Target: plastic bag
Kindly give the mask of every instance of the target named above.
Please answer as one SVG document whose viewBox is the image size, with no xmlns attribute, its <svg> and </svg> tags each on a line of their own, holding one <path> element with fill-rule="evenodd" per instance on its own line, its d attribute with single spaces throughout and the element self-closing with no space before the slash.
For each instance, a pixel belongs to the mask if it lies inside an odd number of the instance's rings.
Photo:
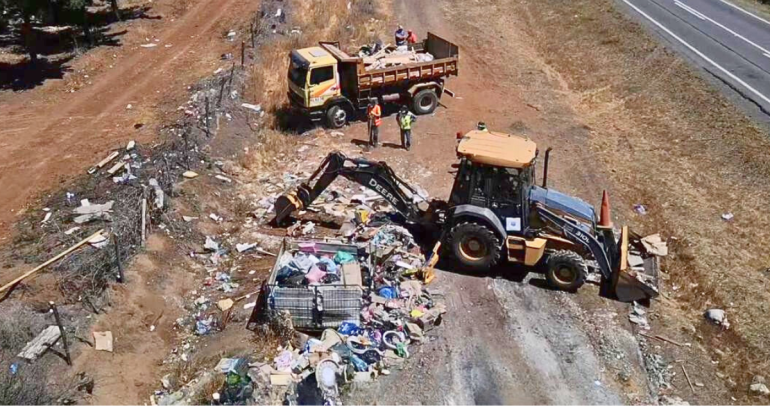
<svg viewBox="0 0 770 406">
<path fill-rule="evenodd" d="M 359 335 L 362 331 L 360 327 L 356 323 L 352 322 L 342 322 L 338 328 L 338 332 L 344 335 Z"/>
<path fill-rule="evenodd" d="M 339 251 L 335 254 L 334 258 L 334 262 L 341 265 L 342 264 L 353 262 L 356 260 L 355 256 L 351 254 L 344 251 Z"/>
</svg>

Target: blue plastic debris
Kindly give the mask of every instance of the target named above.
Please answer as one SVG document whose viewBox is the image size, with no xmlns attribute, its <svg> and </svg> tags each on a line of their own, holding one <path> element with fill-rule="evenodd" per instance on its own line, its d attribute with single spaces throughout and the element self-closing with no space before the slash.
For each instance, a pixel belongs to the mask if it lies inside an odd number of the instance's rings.
<svg viewBox="0 0 770 406">
<path fill-rule="evenodd" d="M 386 286 L 379 288 L 378 295 L 386 299 L 394 299 L 398 298 L 398 295 L 396 289 L 392 287 Z"/>
<path fill-rule="evenodd" d="M 342 322 L 338 328 L 338 332 L 339 332 L 344 335 L 359 335 L 362 331 L 360 327 L 355 323 L 351 322 Z"/>
<path fill-rule="evenodd" d="M 363 372 L 368 371 L 368 364 L 363 360 L 354 354 L 351 354 L 350 358 L 357 372 Z"/>
</svg>

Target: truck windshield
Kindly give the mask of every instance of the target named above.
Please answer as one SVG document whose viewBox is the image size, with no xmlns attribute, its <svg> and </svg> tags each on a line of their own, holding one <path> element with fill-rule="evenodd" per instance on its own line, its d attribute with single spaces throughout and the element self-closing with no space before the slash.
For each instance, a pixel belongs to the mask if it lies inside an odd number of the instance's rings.
<svg viewBox="0 0 770 406">
<path fill-rule="evenodd" d="M 292 83 L 301 88 L 305 87 L 307 77 L 308 69 L 304 67 L 295 65 L 293 62 L 289 71 L 289 79 Z"/>
</svg>

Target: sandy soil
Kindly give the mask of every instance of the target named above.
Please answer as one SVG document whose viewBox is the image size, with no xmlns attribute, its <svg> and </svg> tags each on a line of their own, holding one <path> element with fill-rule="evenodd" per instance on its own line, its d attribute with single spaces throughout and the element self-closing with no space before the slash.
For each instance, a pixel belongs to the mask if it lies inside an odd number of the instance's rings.
<svg viewBox="0 0 770 406">
<path fill-rule="evenodd" d="M 23 211 L 26 204 L 40 193 L 85 170 L 106 155 L 104 151 L 133 139 L 139 142 L 153 142 L 159 124 L 170 114 L 178 114 L 172 101 L 183 99 L 187 86 L 217 69 L 231 64 L 220 60 L 220 54 L 234 51 L 247 36 L 241 31 L 232 43 L 225 40 L 226 32 L 237 27 L 258 10 L 260 2 L 237 0 L 210 2 L 194 0 L 182 2 L 162 0 L 152 4 L 150 15 L 161 19 L 130 22 L 120 48 L 100 48 L 73 62 L 72 71 L 61 81 L 49 81 L 37 88 L 21 94 L 0 93 L 0 114 L 3 118 L 0 146 L 0 221 L 3 237 L 7 237 L 10 223 Z M 155 48 L 142 48 L 140 44 L 157 43 Z"/>
<path fill-rule="evenodd" d="M 387 162 L 438 197 L 446 197 L 452 184 L 449 164 L 455 161 L 455 132 L 472 129 L 478 121 L 485 121 L 491 128 L 531 136 L 542 148 L 554 146 L 549 185 L 597 204 L 604 188 L 611 192 L 618 224 L 628 220 L 650 232 L 659 231 L 688 240 L 675 246 L 661 300 L 654 303 L 650 318 L 658 332 L 689 346 L 677 347 L 658 341 L 645 342 L 645 348 L 664 355 L 677 371 L 685 364 L 695 383 L 706 383 L 692 394 L 681 372 L 673 378 L 674 387 L 664 392 L 702 403 L 726 403 L 746 389 L 730 383 L 729 375 L 744 366 L 739 380 L 751 375 L 746 363 L 730 363 L 715 355 L 713 348 L 730 348 L 741 362 L 742 338 L 702 324 L 702 306 L 727 303 L 741 295 L 765 295 L 763 279 L 732 279 L 729 293 L 719 292 L 704 274 L 716 267 L 722 275 L 729 269 L 744 277 L 763 264 L 765 221 L 757 216 L 766 200 L 764 191 L 756 191 L 748 202 L 738 197 L 754 179 L 742 179 L 740 168 L 756 168 L 757 177 L 765 172 L 756 155 L 743 152 L 763 134 L 754 128 L 743 138 L 735 137 L 728 152 L 694 137 L 699 130 L 740 132 L 751 126 L 742 118 L 722 119 L 731 108 L 675 58 L 661 49 L 647 38 L 620 67 L 662 72 L 652 86 L 641 89 L 616 71 L 601 71 L 603 58 L 587 55 L 593 47 L 605 46 L 607 52 L 625 48 L 627 38 L 645 35 L 634 26 L 606 43 L 596 41 L 602 34 L 577 30 L 623 20 L 607 1 L 570 3 L 580 11 L 568 25 L 554 15 L 576 11 L 553 0 L 460 1 L 395 0 L 394 16 L 423 36 L 429 29 L 462 45 L 461 75 L 447 85 L 458 94 L 433 116 L 418 119 L 412 152 L 399 150 L 396 119 L 386 118 L 382 135 L 384 147 L 369 153 L 356 146 L 366 138 L 361 122 L 348 127 L 345 139 L 316 142 L 305 160 L 316 160 L 330 148 L 339 147 Z M 450 307 L 445 324 L 431 334 L 431 342 L 416 349 L 403 371 L 351 392 L 351 403 L 467 403 L 647 403 L 655 401 L 633 326 L 627 322 L 628 307 L 599 298 L 596 286 L 587 286 L 576 296 L 544 289 L 538 275 L 507 268 L 483 276 L 441 272 L 434 288 L 443 291 Z M 1 221 L 10 221 L 26 199 L 58 181 L 49 174 L 73 174 L 100 159 L 104 148 L 131 138 L 148 142 L 163 114 L 175 109 L 162 103 L 161 96 L 181 94 L 185 83 L 216 68 L 223 44 L 222 33 L 232 15 L 254 11 L 257 5 L 228 0 L 226 4 L 195 3 L 161 34 L 158 48 L 129 48 L 117 68 L 95 75 L 93 84 L 63 96 L 45 87 L 20 95 L 0 95 L 2 112 L 23 136 L 4 140 L 5 163 L 0 178 L 4 186 Z M 147 252 L 134 260 L 128 286 L 113 288 L 113 311 L 97 318 L 95 328 L 118 331 L 117 354 L 85 352 L 76 360 L 77 368 L 94 372 L 99 382 L 93 403 L 144 403 L 165 369 L 160 363 L 179 342 L 173 331 L 174 315 L 182 313 L 182 299 L 202 279 L 171 241 L 155 237 Z M 234 222 L 220 225 L 204 220 L 197 227 L 206 234 L 238 231 L 236 204 L 218 189 L 202 182 L 186 192 L 201 199 L 195 207 L 176 206 L 187 215 L 216 211 Z M 249 346 L 249 335 L 237 324 L 201 343 L 201 358 L 210 361 L 231 350 Z M 692 100 L 717 104 L 716 123 L 703 120 L 697 110 L 676 110 Z M 727 231 L 753 241 L 735 256 L 734 241 L 722 238 Z M 724 224 L 717 218 L 725 206 L 736 212 L 736 222 Z M 634 215 L 630 208 L 641 201 L 652 210 L 646 218 Z M 257 185 L 244 178 L 233 194 L 248 194 Z M 680 115 L 675 121 L 667 112 L 644 108 L 650 100 Z M 692 84 L 692 88 L 670 87 L 666 74 Z M 224 129 L 219 139 L 249 132 L 246 128 Z M 161 329 L 150 334 L 149 325 L 162 311 Z M 111 85 L 116 81 L 130 81 L 128 91 Z M 682 98 L 667 102 L 669 91 L 680 91 Z M 87 123 L 92 131 L 84 137 L 78 130 Z M 681 142 L 670 143 L 670 134 L 681 134 Z M 24 114 L 31 109 L 39 109 L 35 120 Z M 623 90 L 637 96 L 618 100 Z M 132 127 L 137 121 L 147 124 L 137 132 Z M 32 176 L 23 168 L 40 165 Z M 745 166 L 729 163 L 740 156 Z M 737 319 L 749 332 L 748 319 Z M 56 134 L 55 143 L 41 135 Z M 27 154 L 35 146 L 39 154 Z"/>
</svg>

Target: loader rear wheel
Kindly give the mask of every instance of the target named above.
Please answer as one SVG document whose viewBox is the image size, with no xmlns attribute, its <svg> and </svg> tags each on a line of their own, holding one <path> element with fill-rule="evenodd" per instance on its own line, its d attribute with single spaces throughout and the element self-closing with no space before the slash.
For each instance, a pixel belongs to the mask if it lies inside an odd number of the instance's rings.
<svg viewBox="0 0 770 406">
<path fill-rule="evenodd" d="M 498 237 L 488 228 L 478 223 L 466 222 L 459 224 L 452 228 L 450 235 L 451 240 L 450 245 L 454 256 L 460 263 L 462 268 L 473 271 L 483 271 L 489 269 L 497 263 L 500 257 L 500 243 Z"/>
<path fill-rule="evenodd" d="M 575 292 L 585 283 L 588 270 L 584 259 L 577 253 L 573 251 L 563 250 L 559 250 L 550 254 L 547 260 L 546 279 L 551 286 L 557 289 L 571 292 Z"/>
<path fill-rule="evenodd" d="M 415 94 L 412 99 L 413 103 L 412 102 L 413 111 L 418 115 L 423 115 L 430 114 L 434 112 L 438 105 L 438 97 L 436 93 L 433 89 L 423 89 Z"/>
</svg>

